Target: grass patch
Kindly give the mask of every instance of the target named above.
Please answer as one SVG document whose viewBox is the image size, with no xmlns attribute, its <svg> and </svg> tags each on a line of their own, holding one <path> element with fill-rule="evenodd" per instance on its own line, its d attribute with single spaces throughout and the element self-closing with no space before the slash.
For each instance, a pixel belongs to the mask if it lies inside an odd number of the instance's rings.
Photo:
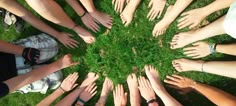
<svg viewBox="0 0 236 106">
<path fill-rule="evenodd" d="M 87 45 L 73 32 L 67 29 L 51 23 L 43 19 L 48 24 L 59 30 L 69 32 L 74 34 L 74 38 L 80 41 L 79 47 L 75 49 L 68 49 L 63 46 L 61 46 L 59 54 L 55 59 L 67 53 L 71 53 L 74 60 L 78 60 L 82 63 L 78 66 L 68 68 L 63 70 L 64 75 L 67 76 L 70 72 L 78 71 L 80 77 L 77 83 L 81 83 L 88 71 L 93 71 L 97 73 L 101 76 L 97 82 L 99 93 L 86 105 L 90 106 L 95 104 L 98 99 L 104 78 L 105 75 L 112 79 L 115 84 L 120 83 L 125 84 L 125 90 L 128 91 L 126 80 L 127 74 L 134 72 L 138 75 L 144 75 L 143 70 L 143 66 L 146 64 L 151 64 L 158 68 L 162 79 L 162 80 L 166 77 L 164 76 L 173 74 L 175 71 L 171 64 L 171 60 L 179 58 L 188 58 L 183 55 L 182 49 L 175 50 L 171 50 L 169 43 L 174 35 L 180 32 L 187 31 L 188 29 L 179 30 L 177 27 L 177 21 L 179 18 L 172 23 L 165 34 L 157 38 L 153 38 L 151 33 L 154 26 L 159 20 L 157 19 L 151 22 L 146 19 L 146 16 L 149 10 L 147 6 L 148 6 L 149 1 L 142 1 L 135 14 L 132 22 L 128 27 L 124 27 L 119 17 L 119 14 L 115 13 L 111 5 L 111 1 L 107 0 L 100 0 L 98 1 L 94 0 L 95 4 L 98 9 L 107 13 L 113 17 L 113 27 L 107 35 L 105 27 L 97 34 L 93 33 L 97 38 L 97 42 L 91 45 Z M 236 83 L 236 80 L 204 73 L 190 72 L 185 73 L 179 73 L 179 74 L 207 84 L 215 86 L 228 92 L 236 96 L 236 86 L 231 86 Z M 37 93 L 31 93 L 22 95 L 18 93 L 9 95 L 0 99 L 0 105 L 19 106 L 34 106 L 53 91 L 50 91 L 45 95 Z M 214 106 L 211 102 L 199 94 L 195 92 L 190 93 L 186 95 L 179 95 L 176 90 L 166 87 L 170 94 L 178 100 L 184 105 L 189 106 Z M 27 24 L 24 32 L 20 34 L 15 33 L 14 27 L 11 27 L 9 31 L 4 31 L 1 27 L 0 32 L 1 34 L 0 39 L 11 41 L 29 36 L 35 34 L 40 33 L 38 30 Z M 70 17 L 81 26 L 82 23 L 72 8 L 63 1 L 56 0 L 63 8 Z M 234 40 L 227 35 L 223 35 L 207 39 L 207 41 L 219 43 L 231 42 Z M 185 11 L 204 6 L 212 2 L 214 0 L 197 0 L 190 5 Z M 230 56 L 221 54 L 215 54 L 202 59 L 205 60 L 230 60 L 235 59 Z M 206 18 L 211 22 L 215 20 L 226 13 L 226 9 L 212 14 Z M 107 106 L 113 106 L 113 99 L 111 94 L 107 101 Z M 175 0 L 168 0 L 168 4 L 174 4 Z M 26 7 L 31 10 L 25 3 L 24 1 L 19 1 Z M 158 103 L 162 103 L 160 99 Z"/>
</svg>

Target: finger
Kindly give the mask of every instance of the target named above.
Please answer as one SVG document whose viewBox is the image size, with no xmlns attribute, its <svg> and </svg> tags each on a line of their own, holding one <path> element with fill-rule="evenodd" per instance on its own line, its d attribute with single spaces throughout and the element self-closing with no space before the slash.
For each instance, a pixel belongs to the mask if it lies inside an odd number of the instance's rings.
<svg viewBox="0 0 236 106">
<path fill-rule="evenodd" d="M 153 11 L 153 9 L 151 9 L 148 14 L 147 17 L 149 20 L 150 22 L 150 17 Z"/>
<path fill-rule="evenodd" d="M 201 56 L 200 54 L 196 56 L 191 57 L 195 59 L 204 57 L 205 56 Z"/>
<path fill-rule="evenodd" d="M 164 80 L 165 83 L 172 85 L 178 86 L 177 82 L 175 82 L 171 80 Z"/>
<path fill-rule="evenodd" d="M 90 85 L 87 91 L 89 92 L 93 91 L 92 90 L 96 85 L 96 83 L 92 83 L 94 84 L 91 84 L 91 87 Z"/>
<path fill-rule="evenodd" d="M 115 3 L 115 11 L 118 12 L 118 9 L 117 11 L 118 7 L 118 1 L 116 0 Z"/>
<path fill-rule="evenodd" d="M 97 86 L 93 87 L 93 88 L 90 92 L 90 94 L 96 93 L 94 92 L 97 90 Z"/>
<path fill-rule="evenodd" d="M 160 11 L 156 11 L 152 14 L 151 19 L 152 20 L 154 20 L 158 14 L 159 12 Z"/>
<path fill-rule="evenodd" d="M 163 11 L 163 9 L 159 11 L 158 19 L 162 17 L 161 16 Z"/>
<path fill-rule="evenodd" d="M 180 24 L 184 21 L 189 19 L 189 16 L 185 16 L 181 17 L 178 21 L 178 24 Z"/>
<path fill-rule="evenodd" d="M 190 28 L 188 29 L 191 29 L 197 26 L 198 24 L 199 23 L 194 23 L 188 27 Z"/>
<path fill-rule="evenodd" d="M 200 55 L 196 53 L 192 53 L 194 54 L 189 54 L 185 56 L 191 57 L 195 57 Z"/>
<path fill-rule="evenodd" d="M 73 90 L 77 85 L 78 87 L 78 84 L 74 84 L 72 88 Z"/>
<path fill-rule="evenodd" d="M 192 23 L 188 21 L 190 20 L 186 20 L 182 21 L 182 22 L 178 24 L 178 28 L 181 29 L 186 27 L 190 25 Z"/>
<path fill-rule="evenodd" d="M 186 51 L 185 50 L 184 55 L 196 54 L 197 53 L 196 50 L 191 50 L 190 51 Z"/>
<path fill-rule="evenodd" d="M 148 9 L 149 8 L 153 5 L 153 0 L 151 0 L 148 5 Z"/>
<path fill-rule="evenodd" d="M 184 79 L 183 77 L 175 74 L 171 76 L 173 76 L 173 77 L 181 79 L 181 80 Z"/>
<path fill-rule="evenodd" d="M 185 12 L 181 14 L 181 16 L 185 16 L 189 14 L 189 10 L 188 12 Z"/>
<path fill-rule="evenodd" d="M 90 96 L 92 97 L 96 95 L 97 93 L 97 91 L 96 91 Z"/>
<path fill-rule="evenodd" d="M 176 82 L 180 82 L 180 79 L 170 76 L 167 75 L 166 78 L 169 80 Z"/>
<path fill-rule="evenodd" d="M 114 5 L 115 1 L 116 0 L 112 0 L 112 4 Z"/>
</svg>

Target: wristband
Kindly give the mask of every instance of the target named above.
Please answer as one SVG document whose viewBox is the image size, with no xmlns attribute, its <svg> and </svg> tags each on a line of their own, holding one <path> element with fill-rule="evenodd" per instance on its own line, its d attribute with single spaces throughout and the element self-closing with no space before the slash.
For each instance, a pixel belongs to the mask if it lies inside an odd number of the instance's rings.
<svg viewBox="0 0 236 106">
<path fill-rule="evenodd" d="M 215 43 L 211 43 L 209 45 L 211 55 L 212 54 L 216 52 L 216 44 Z"/>
<path fill-rule="evenodd" d="M 80 16 L 81 18 L 86 15 L 87 12 L 86 11 Z"/>
<path fill-rule="evenodd" d="M 156 102 L 156 99 L 150 99 L 152 100 L 148 100 L 147 103 L 148 104 Z"/>
<path fill-rule="evenodd" d="M 78 101 L 82 103 L 83 104 L 87 103 L 86 102 L 78 97 L 77 100 Z"/>
<path fill-rule="evenodd" d="M 63 93 L 67 92 L 60 86 L 59 88 L 63 91 Z"/>
</svg>

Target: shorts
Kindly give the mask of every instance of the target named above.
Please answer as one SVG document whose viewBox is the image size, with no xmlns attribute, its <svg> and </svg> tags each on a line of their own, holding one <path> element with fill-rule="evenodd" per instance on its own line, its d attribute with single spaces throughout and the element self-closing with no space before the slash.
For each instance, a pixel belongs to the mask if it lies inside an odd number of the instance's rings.
<svg viewBox="0 0 236 106">
<path fill-rule="evenodd" d="M 236 2 L 235 2 L 231 4 L 230 9 L 229 9 L 224 21 L 223 25 L 225 32 L 229 35 L 234 38 L 236 38 L 236 29 L 235 31 L 236 25 Z"/>
</svg>

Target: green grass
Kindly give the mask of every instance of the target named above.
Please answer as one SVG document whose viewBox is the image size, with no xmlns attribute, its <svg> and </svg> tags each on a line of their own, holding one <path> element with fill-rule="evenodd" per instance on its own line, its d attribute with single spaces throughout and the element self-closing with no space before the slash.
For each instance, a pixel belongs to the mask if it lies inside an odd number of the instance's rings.
<svg viewBox="0 0 236 106">
<path fill-rule="evenodd" d="M 142 1 L 135 14 L 132 22 L 128 27 L 124 27 L 120 19 L 118 14 L 114 11 L 110 0 L 95 0 L 95 4 L 98 9 L 107 13 L 113 17 L 113 26 L 109 33 L 110 34 L 105 34 L 106 29 L 104 28 L 97 34 L 93 33 L 97 38 L 97 42 L 91 45 L 87 45 L 73 32 L 67 29 L 51 23 L 45 20 L 48 24 L 59 30 L 65 31 L 74 34 L 74 38 L 80 41 L 79 47 L 75 49 L 67 49 L 61 45 L 60 51 L 57 58 L 67 53 L 72 53 L 74 60 L 79 60 L 82 64 L 71 68 L 64 69 L 63 71 L 66 77 L 70 73 L 75 71 L 79 72 L 80 77 L 77 83 L 81 83 L 85 76 L 90 71 L 96 72 L 101 76 L 97 82 L 99 93 L 86 105 L 90 106 L 94 105 L 99 97 L 100 92 L 105 75 L 112 79 L 115 84 L 120 83 L 125 84 L 125 90 L 128 91 L 126 81 L 127 74 L 134 72 L 138 75 L 144 75 L 143 71 L 143 67 L 145 64 L 149 64 L 153 65 L 159 69 L 161 80 L 162 80 L 166 77 L 164 76 L 173 74 L 175 71 L 171 64 L 171 61 L 178 58 L 188 58 L 183 55 L 182 49 L 175 50 L 171 50 L 169 43 L 174 35 L 179 32 L 188 31 L 188 29 L 179 30 L 177 27 L 177 21 L 179 17 L 172 23 L 165 34 L 157 38 L 152 37 L 151 33 L 155 23 L 159 21 L 158 19 L 151 22 L 146 19 L 146 16 L 149 10 L 147 7 L 149 1 Z M 184 73 L 177 73 L 179 74 L 193 79 L 200 82 L 215 86 L 228 92 L 236 96 L 236 86 L 232 86 L 236 84 L 236 80 L 205 73 L 189 72 Z M 21 94 L 12 94 L 0 99 L 0 106 L 34 106 L 53 91 L 50 91 L 45 95 L 37 93 Z M 178 100 L 184 105 L 189 106 L 212 106 L 215 105 L 201 95 L 195 92 L 190 93 L 186 95 L 179 95 L 176 90 L 166 87 L 170 94 Z M 35 34 L 40 33 L 38 30 L 27 24 L 24 32 L 20 34 L 15 33 L 14 27 L 11 27 L 9 31 L 5 32 L 1 27 L 0 31 L 0 39 L 11 41 L 26 37 Z M 63 7 L 67 14 L 77 23 L 81 25 L 81 21 L 73 10 L 63 1 L 58 0 L 59 4 Z M 223 43 L 233 42 L 233 39 L 226 35 L 222 35 L 212 38 L 206 40 L 210 42 Z M 195 0 L 185 11 L 204 6 L 212 2 L 214 0 Z M 234 60 L 234 58 L 230 56 L 221 54 L 215 54 L 202 59 L 205 60 Z M 226 13 L 227 9 L 220 11 L 220 15 L 215 13 L 206 18 L 211 22 L 215 20 Z M 113 99 L 111 94 L 107 101 L 107 106 L 113 106 Z M 174 4 L 175 0 L 168 0 L 168 4 Z M 23 1 L 20 2 L 29 8 Z M 162 42 L 163 48 L 158 44 Z M 158 103 L 162 103 L 160 99 Z"/>
</svg>

